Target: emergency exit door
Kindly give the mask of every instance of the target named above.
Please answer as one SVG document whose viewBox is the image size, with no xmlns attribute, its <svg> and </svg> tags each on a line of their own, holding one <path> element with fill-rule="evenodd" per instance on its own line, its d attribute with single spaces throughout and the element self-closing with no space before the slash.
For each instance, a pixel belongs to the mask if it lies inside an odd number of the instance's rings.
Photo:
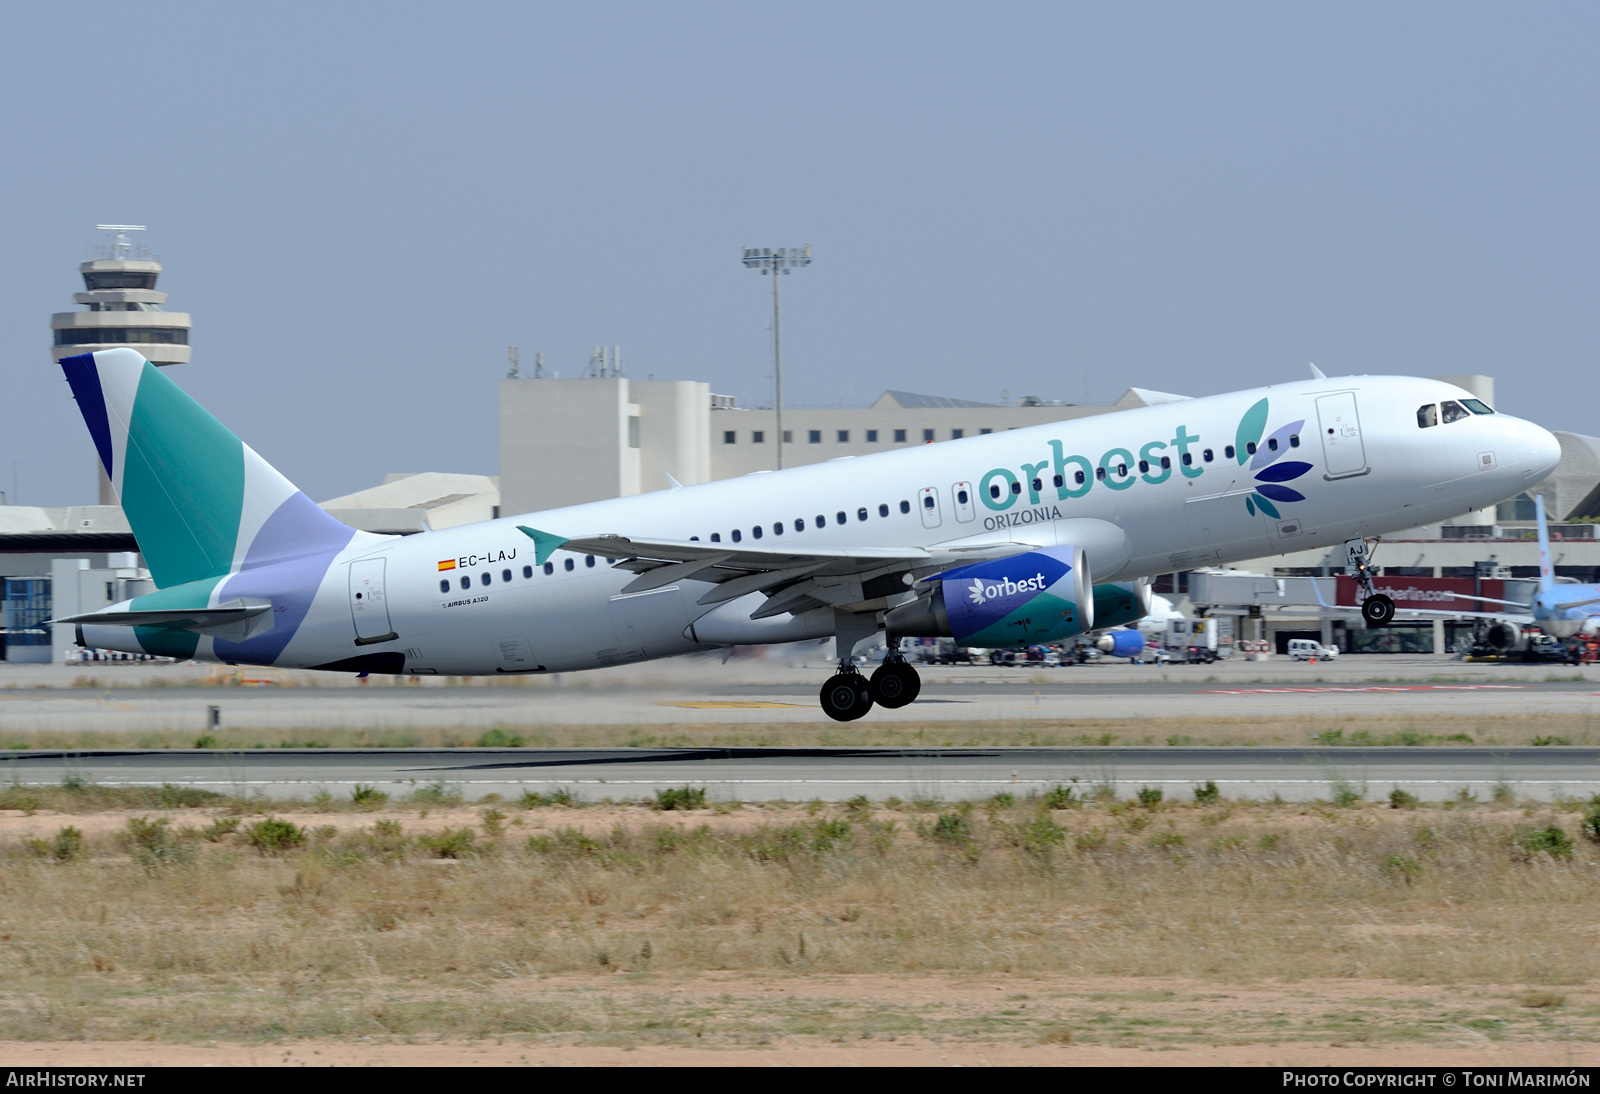
<svg viewBox="0 0 1600 1094">
<path fill-rule="evenodd" d="M 1355 396 L 1354 392 L 1343 392 L 1318 397 L 1317 407 L 1328 478 L 1336 478 L 1364 473 L 1368 470 L 1365 455 Z"/>
<path fill-rule="evenodd" d="M 398 637 L 392 628 L 387 603 L 385 584 L 385 559 L 356 560 L 350 564 L 349 579 L 349 595 L 357 645 L 366 645 L 391 640 Z"/>
</svg>

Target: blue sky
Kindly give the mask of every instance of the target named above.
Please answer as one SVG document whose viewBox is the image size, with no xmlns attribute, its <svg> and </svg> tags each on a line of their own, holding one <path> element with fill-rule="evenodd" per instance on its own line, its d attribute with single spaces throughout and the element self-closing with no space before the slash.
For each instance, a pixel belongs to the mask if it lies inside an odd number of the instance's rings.
<svg viewBox="0 0 1600 1094">
<path fill-rule="evenodd" d="M 1493 373 L 1503 408 L 1555 427 L 1596 434 L 1597 374 L 1598 8 L 1573 4 L 480 4 L 108 4 L 8 5 L 0 13 L 0 176 L 7 256 L 0 264 L 0 344 L 7 376 L 0 486 L 31 505 L 92 501 L 92 448 L 49 356 L 48 314 L 69 308 L 95 222 L 148 223 L 172 309 L 194 313 L 194 361 L 173 376 L 316 499 L 375 484 L 387 470 L 496 471 L 494 386 L 511 343 L 571 376 L 597 343 L 621 345 L 630 375 L 702 379 L 752 405 L 770 393 L 770 283 L 739 265 L 739 246 L 813 245 L 815 264 L 785 280 L 785 392 L 793 404 L 862 404 L 890 386 L 995 401 L 1005 393 L 1107 402 L 1130 384 L 1197 395 L 1305 376 L 1307 360 L 1330 372 Z"/>
</svg>

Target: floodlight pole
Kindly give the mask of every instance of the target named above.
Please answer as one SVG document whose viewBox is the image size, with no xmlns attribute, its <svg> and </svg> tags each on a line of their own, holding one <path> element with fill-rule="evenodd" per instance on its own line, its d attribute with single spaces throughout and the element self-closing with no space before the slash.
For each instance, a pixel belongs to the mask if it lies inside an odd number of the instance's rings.
<svg viewBox="0 0 1600 1094">
<path fill-rule="evenodd" d="M 776 468 L 782 471 L 784 434 L 782 424 L 781 333 L 781 295 L 779 275 L 787 275 L 792 268 L 807 266 L 811 261 L 809 244 L 806 248 L 744 248 L 743 261 L 747 268 L 759 268 L 764 275 L 773 275 L 774 315 L 774 354 L 776 453 Z"/>
</svg>

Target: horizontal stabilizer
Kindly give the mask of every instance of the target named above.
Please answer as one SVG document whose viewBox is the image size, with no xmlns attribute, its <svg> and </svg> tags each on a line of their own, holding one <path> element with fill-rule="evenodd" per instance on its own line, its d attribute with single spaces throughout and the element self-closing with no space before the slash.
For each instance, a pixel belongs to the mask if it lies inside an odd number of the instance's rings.
<svg viewBox="0 0 1600 1094">
<path fill-rule="evenodd" d="M 235 599 L 212 608 L 163 610 L 109 610 L 50 620 L 51 623 L 135 627 L 144 626 L 197 631 L 237 624 L 271 611 L 273 606 L 267 601 Z"/>
</svg>

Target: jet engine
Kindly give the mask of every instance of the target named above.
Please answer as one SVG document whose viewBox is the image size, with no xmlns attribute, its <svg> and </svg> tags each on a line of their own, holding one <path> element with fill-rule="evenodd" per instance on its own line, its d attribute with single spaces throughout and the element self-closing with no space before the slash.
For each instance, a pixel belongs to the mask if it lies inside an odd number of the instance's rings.
<svg viewBox="0 0 1600 1094">
<path fill-rule="evenodd" d="M 990 648 L 1022 647 L 1074 637 L 1094 627 L 1095 601 L 1084 552 L 1078 547 L 1050 547 L 945 571 L 926 580 L 932 585 L 929 595 L 892 609 L 885 618 L 888 637 L 953 637 L 959 644 Z"/>
<path fill-rule="evenodd" d="M 1093 589 L 1093 614 L 1094 626 L 1101 629 L 1117 627 L 1136 622 L 1150 614 L 1152 606 L 1152 592 L 1149 584 L 1143 580 L 1095 585 Z"/>
<path fill-rule="evenodd" d="M 1119 629 L 1103 635 L 1094 644 L 1101 652 L 1115 657 L 1132 658 L 1139 656 L 1143 651 L 1146 644 L 1144 636 L 1136 629 Z"/>
<path fill-rule="evenodd" d="M 1522 638 L 1520 628 L 1508 623 L 1500 622 L 1490 627 L 1486 636 L 1490 645 L 1498 650 L 1506 651 L 1515 649 L 1521 644 Z"/>
</svg>

